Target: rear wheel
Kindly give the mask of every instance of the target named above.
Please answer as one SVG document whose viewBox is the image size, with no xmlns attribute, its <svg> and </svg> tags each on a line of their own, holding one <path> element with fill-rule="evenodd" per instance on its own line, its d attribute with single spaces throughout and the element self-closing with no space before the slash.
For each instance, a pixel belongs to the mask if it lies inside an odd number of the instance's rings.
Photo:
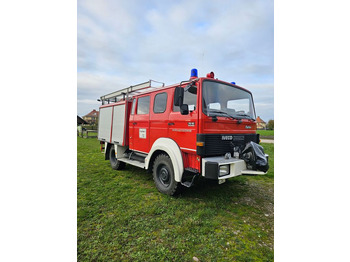
<svg viewBox="0 0 350 262">
<path fill-rule="evenodd" d="M 110 150 L 109 153 L 109 157 L 110 163 L 112 168 L 116 170 L 120 170 L 124 169 L 126 164 L 124 163 L 126 162 L 122 162 L 118 160 L 117 159 L 115 155 L 115 149 L 114 145 L 112 145 Z"/>
<path fill-rule="evenodd" d="M 160 192 L 169 195 L 174 195 L 178 193 L 180 188 L 180 183 L 176 182 L 175 180 L 173 166 L 171 160 L 168 155 L 164 154 L 159 154 L 156 158 L 154 162 L 153 169 L 153 178 L 157 188 Z"/>
</svg>

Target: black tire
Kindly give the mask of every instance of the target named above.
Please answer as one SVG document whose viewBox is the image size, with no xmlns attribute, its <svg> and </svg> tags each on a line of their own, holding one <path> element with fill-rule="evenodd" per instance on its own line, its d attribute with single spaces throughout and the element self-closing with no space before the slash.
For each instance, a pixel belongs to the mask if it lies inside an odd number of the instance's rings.
<svg viewBox="0 0 350 262">
<path fill-rule="evenodd" d="M 171 160 L 168 155 L 164 154 L 159 154 L 156 158 L 154 162 L 153 169 L 153 179 L 155 183 L 158 190 L 162 193 L 169 195 L 175 195 L 179 192 L 180 188 L 180 183 L 175 181 L 174 172 L 173 166 Z"/>
<path fill-rule="evenodd" d="M 114 170 L 120 170 L 124 169 L 126 164 L 124 163 L 126 162 L 122 162 L 118 160 L 117 159 L 115 156 L 115 150 L 114 145 L 112 145 L 109 152 L 109 158 L 111 166 Z"/>
</svg>

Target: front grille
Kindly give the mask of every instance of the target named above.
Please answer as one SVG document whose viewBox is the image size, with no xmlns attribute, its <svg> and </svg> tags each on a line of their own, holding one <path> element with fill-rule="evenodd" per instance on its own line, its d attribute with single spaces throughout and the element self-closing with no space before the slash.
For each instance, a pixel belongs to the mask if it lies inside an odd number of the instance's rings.
<svg viewBox="0 0 350 262">
<path fill-rule="evenodd" d="M 204 142 L 204 147 L 197 146 L 197 154 L 203 157 L 224 155 L 225 153 L 229 152 L 233 155 L 233 147 L 238 146 L 243 150 L 246 144 L 251 141 L 258 143 L 259 139 L 259 134 L 197 134 L 197 142 Z"/>
</svg>

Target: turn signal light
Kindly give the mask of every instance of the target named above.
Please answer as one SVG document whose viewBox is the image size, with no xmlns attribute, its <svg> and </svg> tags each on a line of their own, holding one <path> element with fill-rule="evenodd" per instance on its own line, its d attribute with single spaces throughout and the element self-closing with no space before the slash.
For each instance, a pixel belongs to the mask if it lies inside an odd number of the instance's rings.
<svg viewBox="0 0 350 262">
<path fill-rule="evenodd" d="M 199 146 L 204 146 L 204 142 L 196 142 L 196 145 Z"/>
</svg>

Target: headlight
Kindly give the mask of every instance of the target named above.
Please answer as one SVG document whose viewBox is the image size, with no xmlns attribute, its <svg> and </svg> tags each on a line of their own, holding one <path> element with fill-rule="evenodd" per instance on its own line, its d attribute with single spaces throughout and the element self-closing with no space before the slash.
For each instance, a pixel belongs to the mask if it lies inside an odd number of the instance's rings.
<svg viewBox="0 0 350 262">
<path fill-rule="evenodd" d="M 219 176 L 224 176 L 229 174 L 230 172 L 230 165 L 221 165 L 219 169 Z"/>
</svg>

